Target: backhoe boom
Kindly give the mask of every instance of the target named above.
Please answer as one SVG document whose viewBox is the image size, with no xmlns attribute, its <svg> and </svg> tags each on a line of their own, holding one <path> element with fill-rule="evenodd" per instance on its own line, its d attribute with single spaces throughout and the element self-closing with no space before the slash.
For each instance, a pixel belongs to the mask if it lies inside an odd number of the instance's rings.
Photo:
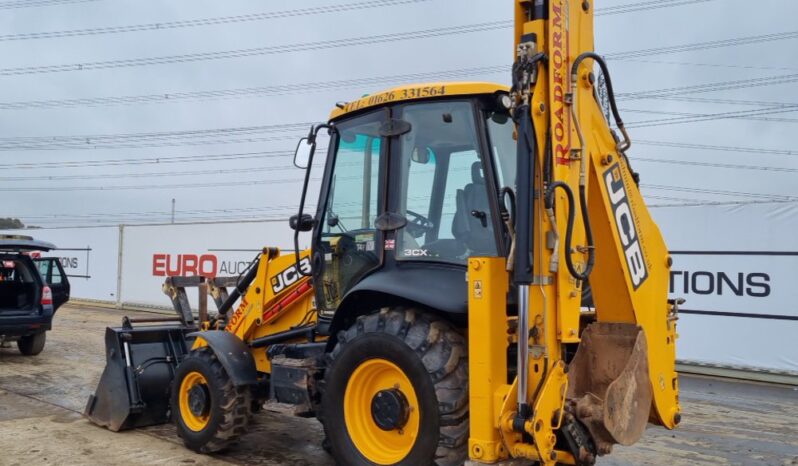
<svg viewBox="0 0 798 466">
<path fill-rule="evenodd" d="M 481 378 L 486 368 L 503 361 L 480 361 L 479 353 L 498 355 L 505 342 L 490 327 L 472 325 L 484 314 L 503 319 L 504 298 L 496 293 L 485 294 L 485 281 L 499 287 L 502 259 L 473 257 L 469 264 L 471 342 L 484 342 L 471 347 L 472 403 L 492 392 L 494 405 L 501 399 L 501 408 L 495 411 L 496 430 L 471 427 L 470 453 L 473 460 L 490 463 L 509 457 L 527 457 L 550 465 L 558 461 L 592 465 L 596 454 L 607 454 L 615 443 L 630 445 L 639 439 L 649 420 L 671 429 L 679 422 L 678 381 L 675 369 L 675 320 L 667 296 L 670 261 L 665 244 L 643 201 L 626 152 L 632 144 L 616 108 L 610 74 L 601 56 L 593 52 L 593 5 L 587 1 L 552 0 L 516 1 L 515 24 L 516 50 L 511 97 L 518 144 L 513 284 L 517 291 L 518 319 L 503 327 L 517 327 L 517 378 L 509 387 L 496 378 Z M 599 84 L 606 86 L 612 118 L 622 136 L 613 133 L 596 97 Z M 595 313 L 582 310 L 582 295 L 588 285 L 592 291 Z M 566 351 L 568 346 L 577 348 L 575 357 Z M 595 67 L 600 69 L 603 80 L 596 79 Z"/>
</svg>

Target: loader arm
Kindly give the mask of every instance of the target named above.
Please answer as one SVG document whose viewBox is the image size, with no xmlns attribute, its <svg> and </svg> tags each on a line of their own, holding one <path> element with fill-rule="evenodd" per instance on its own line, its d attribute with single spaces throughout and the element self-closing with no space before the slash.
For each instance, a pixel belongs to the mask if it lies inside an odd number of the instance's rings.
<svg viewBox="0 0 798 466">
<path fill-rule="evenodd" d="M 271 341 L 288 341 L 301 338 L 310 333 L 317 317 L 312 303 L 313 295 L 310 280 L 300 273 L 310 271 L 309 255 L 311 250 L 298 251 L 297 256 L 292 252 L 281 255 L 279 250 L 274 248 L 264 248 L 264 252 L 253 266 L 257 270 L 251 283 L 245 286 L 245 290 L 234 312 L 224 318 L 224 327 L 218 329 L 235 336 L 239 340 L 260 348 L 252 352 L 258 373 L 271 373 L 271 362 L 265 352 Z M 199 349 L 210 344 L 199 332 L 191 350 Z M 232 295 L 228 300 L 235 301 L 236 297 Z M 298 267 L 296 257 L 299 257 Z"/>
</svg>

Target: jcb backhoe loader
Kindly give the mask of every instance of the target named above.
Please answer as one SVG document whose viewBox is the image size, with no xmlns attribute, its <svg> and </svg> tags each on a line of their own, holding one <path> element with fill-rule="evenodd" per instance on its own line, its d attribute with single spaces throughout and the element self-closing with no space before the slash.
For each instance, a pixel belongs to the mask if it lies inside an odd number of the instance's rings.
<svg viewBox="0 0 798 466">
<path fill-rule="evenodd" d="M 603 59 L 593 51 L 593 4 L 587 0 L 515 0 L 516 51 L 511 88 L 487 83 L 444 83 L 403 86 L 336 106 L 327 124 L 318 125 L 299 143 L 295 163 L 307 171 L 298 214 L 291 218 L 297 250 L 284 255 L 267 248 L 229 292 L 213 281 L 196 278 L 165 284 L 181 317 L 181 325 L 140 326 L 135 321 L 107 332 L 108 367 L 85 412 L 90 419 L 115 430 L 173 420 L 187 447 L 202 452 L 221 451 L 245 432 L 252 412 L 266 402 L 294 405 L 294 414 L 319 417 L 326 434 L 325 444 L 340 465 L 450 465 L 514 461 L 589 465 L 617 444 L 635 444 L 649 422 L 673 429 L 680 420 L 675 354 L 677 305 L 667 297 L 670 260 L 661 235 L 647 210 L 627 155 L 631 142 L 616 108 L 610 75 Z M 314 215 L 303 212 L 317 135 L 324 130 L 331 136 L 319 199 Z M 217 316 L 195 323 L 185 297 L 185 281 L 207 284 L 220 309 Z M 598 83 L 603 81 L 617 135 L 598 103 Z M 311 231 L 311 249 L 298 251 L 299 231 Z M 591 308 L 581 306 L 588 285 L 592 291 Z"/>
</svg>

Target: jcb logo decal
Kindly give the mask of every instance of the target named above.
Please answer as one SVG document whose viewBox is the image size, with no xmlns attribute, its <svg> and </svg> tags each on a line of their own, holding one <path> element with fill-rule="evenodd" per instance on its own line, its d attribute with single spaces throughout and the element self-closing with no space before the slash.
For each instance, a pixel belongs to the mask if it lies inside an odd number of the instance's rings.
<svg viewBox="0 0 798 466">
<path fill-rule="evenodd" d="M 298 272 L 296 265 L 293 265 L 271 278 L 272 290 L 274 294 L 277 294 L 298 281 L 301 276 Z M 305 274 L 310 274 L 311 270 L 311 265 L 308 258 L 303 258 L 299 263 L 300 270 Z"/>
<path fill-rule="evenodd" d="M 610 198 L 617 231 L 623 247 L 629 273 L 633 288 L 637 289 L 646 279 L 648 275 L 642 249 L 636 229 L 621 173 L 620 167 L 617 163 L 605 173 L 605 182 Z"/>
</svg>

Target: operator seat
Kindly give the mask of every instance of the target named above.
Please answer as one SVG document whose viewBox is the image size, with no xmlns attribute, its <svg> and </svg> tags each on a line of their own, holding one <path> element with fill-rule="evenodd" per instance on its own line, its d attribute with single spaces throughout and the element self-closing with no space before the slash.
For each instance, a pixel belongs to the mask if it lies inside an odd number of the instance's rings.
<svg viewBox="0 0 798 466">
<path fill-rule="evenodd" d="M 490 209 L 488 201 L 485 179 L 482 173 L 481 162 L 473 162 L 471 169 L 471 176 L 472 182 L 468 184 L 462 189 L 458 189 L 456 193 L 456 210 L 452 224 L 452 232 L 455 239 L 464 244 L 467 249 L 474 255 L 485 254 L 495 254 L 495 239 L 491 228 Z"/>
</svg>

